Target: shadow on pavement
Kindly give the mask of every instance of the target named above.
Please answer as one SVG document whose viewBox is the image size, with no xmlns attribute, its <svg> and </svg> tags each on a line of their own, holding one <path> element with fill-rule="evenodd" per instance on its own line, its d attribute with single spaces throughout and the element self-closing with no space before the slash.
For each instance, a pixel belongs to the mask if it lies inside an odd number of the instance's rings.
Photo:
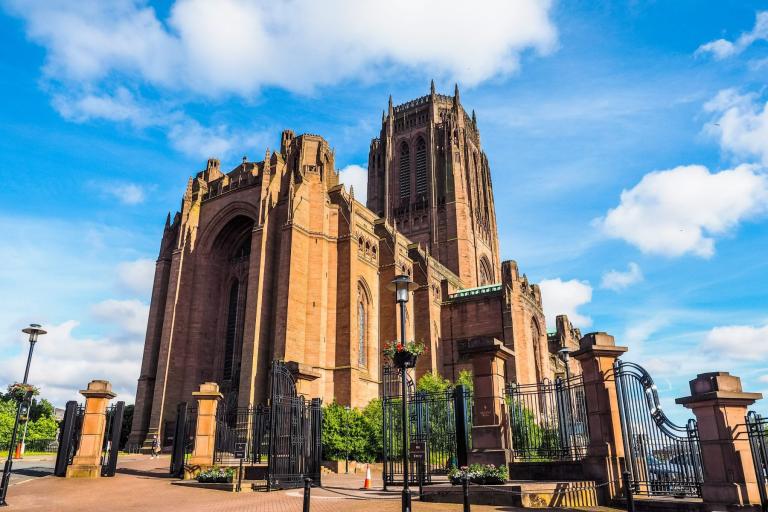
<svg viewBox="0 0 768 512">
<path fill-rule="evenodd" d="M 123 468 L 117 468 L 116 473 L 144 478 L 167 479 L 173 478 L 166 472 L 156 470 L 146 470 Z"/>
<path fill-rule="evenodd" d="M 32 477 L 42 477 L 47 476 L 53 474 L 52 468 L 44 467 L 30 467 L 26 468 L 14 469 L 11 473 L 15 474 Z"/>
</svg>

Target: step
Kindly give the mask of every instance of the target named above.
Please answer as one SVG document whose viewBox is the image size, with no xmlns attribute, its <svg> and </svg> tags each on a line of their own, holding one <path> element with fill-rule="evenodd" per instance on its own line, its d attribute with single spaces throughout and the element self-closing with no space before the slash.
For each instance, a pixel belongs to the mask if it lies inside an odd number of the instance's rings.
<svg viewBox="0 0 768 512">
<path fill-rule="evenodd" d="M 503 485 L 481 485 L 471 484 L 469 490 L 471 503 L 481 505 L 512 506 L 530 508 L 558 508 L 591 507 L 597 506 L 597 495 L 595 483 L 591 481 L 524 481 L 519 480 L 507 482 Z M 439 484 L 424 487 L 422 500 L 427 501 L 447 503 L 461 503 L 463 499 L 463 490 L 461 485 Z"/>
</svg>

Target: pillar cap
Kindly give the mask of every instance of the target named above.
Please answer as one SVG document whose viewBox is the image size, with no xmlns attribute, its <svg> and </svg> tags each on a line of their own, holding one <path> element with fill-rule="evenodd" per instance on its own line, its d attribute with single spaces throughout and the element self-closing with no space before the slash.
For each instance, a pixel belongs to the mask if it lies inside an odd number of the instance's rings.
<svg viewBox="0 0 768 512">
<path fill-rule="evenodd" d="M 214 382 L 205 382 L 200 385 L 199 390 L 192 393 L 193 396 L 199 398 L 216 398 L 218 399 L 223 398 L 223 394 L 219 390 L 219 385 Z"/>
<path fill-rule="evenodd" d="M 312 381 L 321 377 L 320 372 L 312 367 L 312 366 L 294 361 L 287 361 L 285 365 L 295 380 L 301 380 Z"/>
<path fill-rule="evenodd" d="M 503 344 L 503 342 L 495 338 L 486 336 L 481 336 L 458 341 L 458 351 L 460 356 L 471 356 L 485 353 L 492 354 L 505 360 L 514 357 L 514 352 Z"/>
<path fill-rule="evenodd" d="M 86 390 L 80 390 L 80 393 L 87 398 L 113 398 L 117 395 L 112 391 L 112 387 L 110 382 L 106 380 L 93 380 L 88 383 Z"/>
<path fill-rule="evenodd" d="M 708 372 L 699 374 L 698 373 L 697 377 L 689 382 L 691 392 L 691 396 L 685 397 L 677 398 L 676 403 L 684 405 L 715 400 L 720 401 L 726 400 L 733 403 L 733 405 L 749 405 L 762 398 L 762 393 L 754 393 L 744 392 L 742 388 L 741 380 L 738 376 L 733 376 L 728 372 Z"/>
<path fill-rule="evenodd" d="M 593 332 L 587 334 L 580 339 L 579 344 L 579 349 L 571 353 L 571 356 L 577 359 L 585 359 L 590 354 L 601 356 L 611 356 L 617 358 L 629 350 L 624 346 L 617 346 L 615 343 L 615 338 L 611 335 L 605 332 Z"/>
</svg>

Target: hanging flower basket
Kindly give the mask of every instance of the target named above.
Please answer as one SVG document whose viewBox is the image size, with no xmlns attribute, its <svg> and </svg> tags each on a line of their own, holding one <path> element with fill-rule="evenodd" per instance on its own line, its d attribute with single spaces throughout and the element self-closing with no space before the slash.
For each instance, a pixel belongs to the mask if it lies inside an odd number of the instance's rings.
<svg viewBox="0 0 768 512">
<path fill-rule="evenodd" d="M 411 341 L 404 344 L 400 342 L 391 342 L 384 350 L 384 354 L 389 357 L 397 368 L 411 368 L 415 367 L 418 356 L 425 352 L 425 347 L 423 343 Z"/>
<path fill-rule="evenodd" d="M 395 354 L 393 358 L 394 365 L 398 368 L 411 368 L 415 367 L 417 359 L 417 355 L 410 352 L 403 351 Z"/>
</svg>

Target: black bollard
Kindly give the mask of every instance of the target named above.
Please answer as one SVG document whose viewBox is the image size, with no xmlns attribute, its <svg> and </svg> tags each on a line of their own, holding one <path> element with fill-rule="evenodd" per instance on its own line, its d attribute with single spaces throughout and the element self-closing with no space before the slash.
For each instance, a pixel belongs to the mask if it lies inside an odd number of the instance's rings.
<svg viewBox="0 0 768 512">
<path fill-rule="evenodd" d="M 419 463 L 419 500 L 423 502 L 423 493 L 424 473 L 424 463 L 422 458 Z"/>
<path fill-rule="evenodd" d="M 311 482 L 312 482 L 311 478 L 305 478 L 304 483 L 304 493 L 303 508 L 303 512 L 310 512 L 310 496 Z"/>
<path fill-rule="evenodd" d="M 241 458 L 239 462 L 239 466 L 238 479 L 236 487 L 236 492 L 241 492 L 242 488 L 241 486 L 242 482 L 243 468 L 243 459 Z"/>
<path fill-rule="evenodd" d="M 622 478 L 623 482 L 625 498 L 627 503 L 627 512 L 635 512 L 635 508 L 634 499 L 631 487 L 631 477 L 629 471 L 625 470 L 622 474 Z"/>
<path fill-rule="evenodd" d="M 463 492 L 463 512 L 470 512 L 469 491 L 469 479 L 465 474 L 462 478 Z"/>
</svg>

